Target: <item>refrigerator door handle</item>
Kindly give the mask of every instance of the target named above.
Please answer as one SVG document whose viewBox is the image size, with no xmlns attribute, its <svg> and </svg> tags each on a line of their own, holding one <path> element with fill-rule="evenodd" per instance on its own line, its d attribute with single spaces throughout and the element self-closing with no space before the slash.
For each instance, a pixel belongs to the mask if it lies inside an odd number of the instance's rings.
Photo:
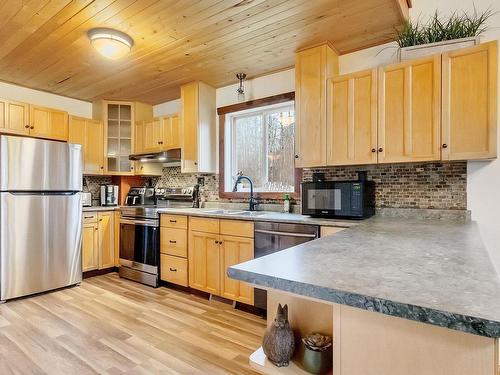
<svg viewBox="0 0 500 375">
<path fill-rule="evenodd" d="M 9 191 L 8 193 L 13 194 L 11 195 L 26 196 L 40 195 L 47 196 L 70 196 L 75 195 L 79 193 L 79 191 Z"/>
</svg>

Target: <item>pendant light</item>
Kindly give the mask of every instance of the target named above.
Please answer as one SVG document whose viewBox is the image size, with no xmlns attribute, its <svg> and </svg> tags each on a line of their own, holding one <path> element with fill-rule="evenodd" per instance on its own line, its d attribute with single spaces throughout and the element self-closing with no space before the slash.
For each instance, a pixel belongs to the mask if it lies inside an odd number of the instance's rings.
<svg viewBox="0 0 500 375">
<path fill-rule="evenodd" d="M 239 102 L 243 102 L 245 101 L 244 82 L 246 75 L 245 73 L 238 73 L 237 72 L 236 77 L 239 81 L 239 85 L 237 89 L 237 93 L 238 99 Z"/>
<path fill-rule="evenodd" d="M 99 53 L 105 57 L 113 60 L 122 58 L 129 53 L 134 43 L 132 38 L 128 35 L 120 31 L 107 28 L 95 28 L 88 31 L 87 35 L 93 46 Z"/>
</svg>

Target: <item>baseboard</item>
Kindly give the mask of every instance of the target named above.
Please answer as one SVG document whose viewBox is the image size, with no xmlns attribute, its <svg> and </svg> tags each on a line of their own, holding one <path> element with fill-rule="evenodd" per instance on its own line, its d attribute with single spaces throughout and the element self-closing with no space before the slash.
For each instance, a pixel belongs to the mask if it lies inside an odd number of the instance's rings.
<svg viewBox="0 0 500 375">
<path fill-rule="evenodd" d="M 91 277 L 98 276 L 110 273 L 117 272 L 118 272 L 118 267 L 111 267 L 109 268 L 97 270 L 94 270 L 83 272 L 83 279 L 89 278 Z"/>
</svg>

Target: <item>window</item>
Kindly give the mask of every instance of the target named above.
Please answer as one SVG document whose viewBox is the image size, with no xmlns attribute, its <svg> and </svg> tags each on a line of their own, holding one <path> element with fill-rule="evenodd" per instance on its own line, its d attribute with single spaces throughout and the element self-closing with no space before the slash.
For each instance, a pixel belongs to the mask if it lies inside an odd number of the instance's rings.
<svg viewBox="0 0 500 375">
<path fill-rule="evenodd" d="M 232 192 L 237 176 L 241 174 L 249 176 L 254 181 L 254 188 L 255 192 L 272 193 L 295 193 L 294 140 L 295 121 L 294 114 L 294 101 L 289 101 L 226 114 L 224 121 L 224 192 Z M 249 192 L 249 184 L 244 179 L 237 187 L 238 192 Z"/>
</svg>

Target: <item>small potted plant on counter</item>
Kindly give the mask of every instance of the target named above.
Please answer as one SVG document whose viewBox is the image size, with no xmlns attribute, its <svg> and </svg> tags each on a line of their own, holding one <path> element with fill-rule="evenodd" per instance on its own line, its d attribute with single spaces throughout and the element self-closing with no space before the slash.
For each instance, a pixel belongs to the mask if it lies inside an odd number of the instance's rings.
<svg viewBox="0 0 500 375">
<path fill-rule="evenodd" d="M 396 39 L 399 49 L 399 57 L 401 61 L 418 58 L 424 56 L 440 53 L 451 50 L 469 47 L 479 44 L 479 38 L 487 29 L 486 22 L 494 13 L 489 9 L 483 12 L 477 12 L 476 10 L 471 14 L 464 12 L 460 14 L 455 12 L 446 18 L 440 16 L 437 11 L 434 14 L 426 24 L 422 24 L 418 21 L 408 20 L 401 28 L 396 31 Z"/>
<path fill-rule="evenodd" d="M 302 340 L 303 346 L 302 367 L 307 371 L 313 374 L 326 374 L 331 371 L 332 367 L 333 354 L 332 345 L 332 340 L 331 336 L 320 334 L 322 333 L 313 333 L 301 339 Z"/>
</svg>

